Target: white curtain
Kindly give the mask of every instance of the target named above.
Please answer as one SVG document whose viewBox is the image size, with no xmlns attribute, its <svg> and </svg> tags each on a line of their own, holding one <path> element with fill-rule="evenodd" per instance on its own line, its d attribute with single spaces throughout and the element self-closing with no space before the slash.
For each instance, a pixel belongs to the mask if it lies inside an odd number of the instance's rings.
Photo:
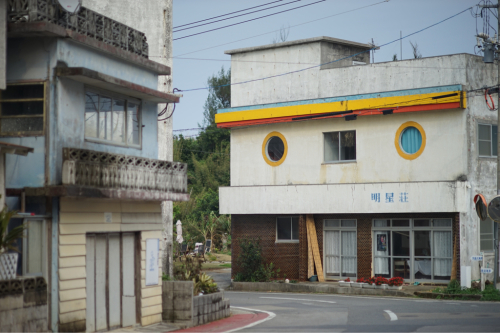
<svg viewBox="0 0 500 333">
<path fill-rule="evenodd" d="M 342 273 L 356 274 L 357 270 L 357 262 L 356 258 L 357 250 L 356 231 L 343 231 L 342 234 Z"/>
<path fill-rule="evenodd" d="M 326 271 L 327 274 L 340 274 L 341 267 L 340 262 L 340 231 L 325 231 L 325 245 Z"/>
<path fill-rule="evenodd" d="M 435 255 L 434 264 L 434 276 L 451 276 L 451 267 L 452 259 L 439 259 L 445 257 L 452 257 L 452 233 L 449 231 L 434 231 L 434 251 Z"/>
<path fill-rule="evenodd" d="M 386 231 L 376 231 L 374 234 L 374 240 L 375 244 L 374 255 L 375 255 L 374 262 L 374 270 L 375 274 L 390 274 L 389 263 L 391 261 L 386 258 L 381 258 L 378 256 L 389 256 L 389 247 L 388 249 L 389 242 L 390 232 Z M 386 235 L 386 245 L 387 243 L 386 251 L 377 251 L 377 241 L 378 235 Z M 376 225 L 378 221 L 375 221 L 375 225 Z"/>
</svg>

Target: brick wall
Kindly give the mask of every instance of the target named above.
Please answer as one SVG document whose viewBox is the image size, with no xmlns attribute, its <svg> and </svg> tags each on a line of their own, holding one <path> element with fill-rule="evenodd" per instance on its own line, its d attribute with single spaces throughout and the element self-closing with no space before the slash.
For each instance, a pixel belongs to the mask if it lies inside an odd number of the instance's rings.
<svg viewBox="0 0 500 333">
<path fill-rule="evenodd" d="M 308 255 L 306 223 L 305 215 L 299 215 L 299 243 L 276 243 L 276 215 L 232 215 L 232 278 L 238 271 L 237 259 L 240 252 L 238 240 L 244 237 L 255 238 L 260 237 L 264 258 L 267 263 L 273 262 L 277 268 L 281 268 L 280 277 L 285 273 L 288 279 L 307 280 L 307 265 Z M 314 217 L 321 260 L 323 263 L 323 219 L 357 219 L 357 261 L 358 277 L 368 277 L 373 275 L 372 266 L 372 220 L 385 218 L 389 219 L 396 218 L 453 218 L 453 240 L 458 241 L 459 225 L 459 214 L 449 213 L 426 213 L 422 214 L 358 214 L 354 215 L 316 214 Z M 458 280 L 460 277 L 460 246 L 458 242 L 456 257 Z"/>
</svg>

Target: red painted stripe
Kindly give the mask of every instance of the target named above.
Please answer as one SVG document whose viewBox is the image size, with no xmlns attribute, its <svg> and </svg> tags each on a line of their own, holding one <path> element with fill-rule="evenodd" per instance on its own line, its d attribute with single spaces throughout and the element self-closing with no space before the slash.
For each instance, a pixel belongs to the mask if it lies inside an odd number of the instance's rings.
<svg viewBox="0 0 500 333">
<path fill-rule="evenodd" d="M 243 327 L 266 318 L 269 316 L 267 313 L 254 313 L 250 314 L 242 314 L 234 315 L 224 319 L 219 320 L 206 324 L 181 330 L 174 331 L 177 332 L 225 332 L 234 329 Z"/>
<path fill-rule="evenodd" d="M 294 118 L 312 115 L 318 115 L 316 114 L 308 114 L 306 115 L 302 115 L 262 119 L 222 123 L 217 124 L 217 128 L 228 128 L 246 126 L 268 124 L 275 123 L 292 122 Z M 460 108 L 460 102 L 454 102 L 452 103 L 433 104 L 425 105 L 410 106 L 395 108 L 393 108 L 393 113 L 397 113 L 416 112 Z M 371 109 L 361 110 L 357 110 L 352 113 L 360 116 L 371 115 L 381 115 L 383 110 L 392 109 L 390 108 L 373 110 Z M 328 116 L 311 119 L 303 119 L 306 120 L 317 120 L 329 118 L 338 118 L 346 116 L 345 115 Z"/>
</svg>

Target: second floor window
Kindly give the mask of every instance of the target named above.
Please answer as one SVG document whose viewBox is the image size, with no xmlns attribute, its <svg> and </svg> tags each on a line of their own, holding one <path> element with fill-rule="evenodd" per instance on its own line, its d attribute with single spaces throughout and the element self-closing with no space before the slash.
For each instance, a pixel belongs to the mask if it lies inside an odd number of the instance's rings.
<svg viewBox="0 0 500 333">
<path fill-rule="evenodd" d="M 343 132 L 332 132 L 324 133 L 324 162 L 352 161 L 356 160 L 356 131 L 345 131 Z"/>
<path fill-rule="evenodd" d="M 139 147 L 141 143 L 141 104 L 139 100 L 128 97 L 87 90 L 85 97 L 85 138 L 92 141 L 107 142 L 126 146 Z"/>
<path fill-rule="evenodd" d="M 479 156 L 497 156 L 497 140 L 498 136 L 497 131 L 497 126 L 488 124 L 478 124 L 478 136 Z"/>
</svg>

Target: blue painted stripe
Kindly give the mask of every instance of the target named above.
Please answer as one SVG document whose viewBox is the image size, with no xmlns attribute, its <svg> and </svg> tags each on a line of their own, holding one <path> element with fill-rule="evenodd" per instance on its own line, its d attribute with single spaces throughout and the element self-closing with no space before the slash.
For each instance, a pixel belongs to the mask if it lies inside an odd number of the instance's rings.
<svg viewBox="0 0 500 333">
<path fill-rule="evenodd" d="M 414 89 L 394 91 L 377 93 L 354 95 L 326 98 L 302 100 L 298 101 L 285 102 L 265 104 L 237 107 L 233 108 L 219 109 L 216 113 L 225 113 L 241 111 L 246 111 L 270 108 L 314 104 L 319 104 L 344 101 L 391 97 L 437 93 L 443 93 L 453 91 L 462 91 L 462 85 L 447 85 L 449 86 L 444 86 Z"/>
</svg>

